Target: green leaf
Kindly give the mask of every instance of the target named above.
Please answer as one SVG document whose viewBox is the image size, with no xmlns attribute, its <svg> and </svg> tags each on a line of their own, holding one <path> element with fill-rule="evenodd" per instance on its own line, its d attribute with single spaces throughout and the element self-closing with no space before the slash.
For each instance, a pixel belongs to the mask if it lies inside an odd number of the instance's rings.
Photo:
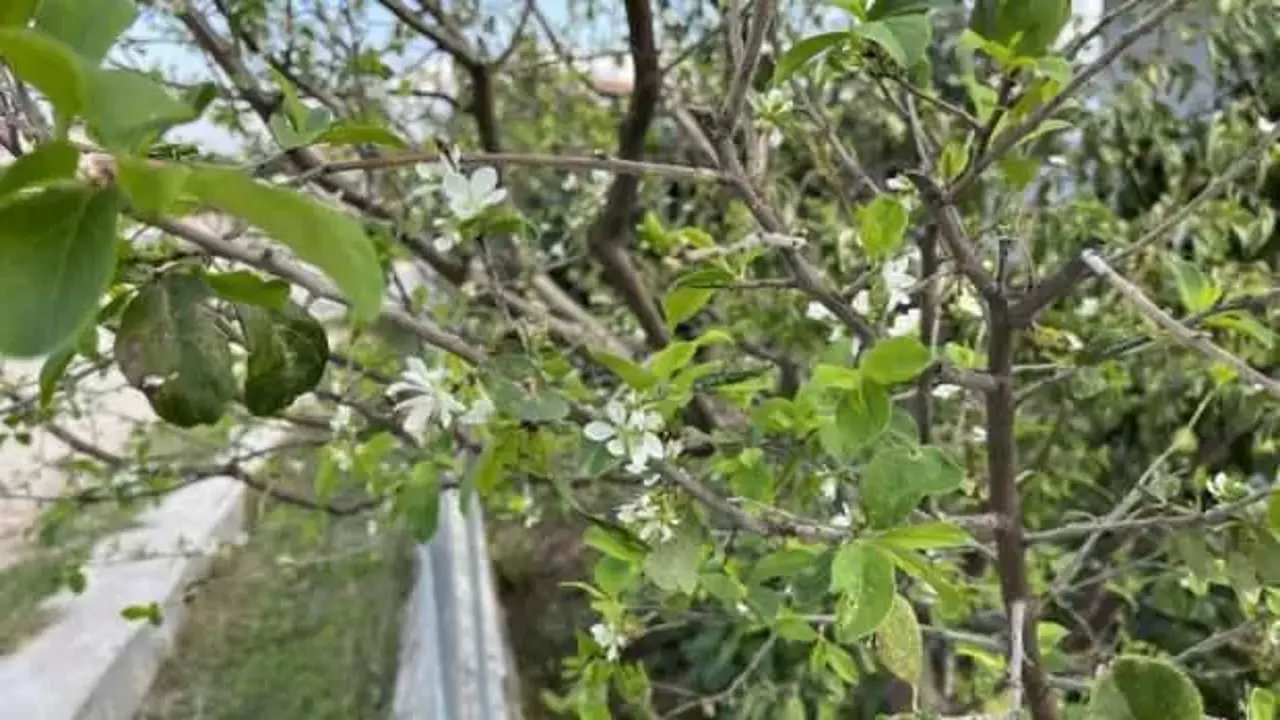
<svg viewBox="0 0 1280 720">
<path fill-rule="evenodd" d="M 252 414 L 262 416 L 272 415 L 287 407 L 302 394 L 310 391 L 320 382 L 329 358 L 329 347 L 325 330 L 307 311 L 290 301 L 275 310 L 256 305 L 238 305 L 237 312 L 243 331 L 248 356 L 244 390 L 244 403 Z"/>
<path fill-rule="evenodd" d="M 32 356 L 46 353 L 69 341 L 91 319 L 113 273 L 116 260 L 116 223 L 120 199 L 118 193 L 112 189 L 101 190 L 79 185 L 64 185 L 10 198 L 0 206 L 0 332 L 0 355 Z"/>
<path fill-rule="evenodd" d="M 1181 670 L 1162 660 L 1133 656 L 1121 656 L 1113 665 L 1109 673 L 1095 683 L 1089 708 L 1089 717 L 1093 720 L 1202 720 L 1204 714 L 1201 698 L 1194 684 Z"/>
<path fill-rule="evenodd" d="M 921 14 L 925 13 L 932 9 L 952 7 L 956 4 L 955 0 L 876 0 L 867 13 L 867 20 L 877 20 L 898 15 Z"/>
<path fill-rule="evenodd" d="M 860 239 L 871 258 L 881 258 L 891 256 L 897 252 L 903 244 L 908 223 L 907 209 L 897 197 L 886 193 L 878 196 L 871 202 L 857 210 Z"/>
<path fill-rule="evenodd" d="M 1278 702 L 1275 694 L 1264 688 L 1253 688 L 1248 700 L 1246 720 L 1276 720 Z"/>
<path fill-rule="evenodd" d="M 1239 310 L 1214 315 L 1205 319 L 1205 324 L 1214 327 L 1225 329 L 1251 338 L 1264 348 L 1269 350 L 1275 347 L 1276 333 L 1260 322 L 1245 310 Z"/>
<path fill-rule="evenodd" d="M 162 85 L 143 74 L 126 70 L 108 70 L 94 72 L 89 79 L 89 104 L 84 112 L 95 137 L 104 146 L 112 150 L 133 151 L 152 141 L 171 126 L 191 121 L 197 115 L 190 105 L 173 97 Z"/>
<path fill-rule="evenodd" d="M 290 298 L 290 287 L 288 283 L 277 279 L 264 280 L 253 272 L 240 270 L 222 273 L 208 273 L 206 279 L 217 294 L 229 302 L 253 305 L 271 310 L 282 310 Z"/>
<path fill-rule="evenodd" d="M 337 145 L 348 145 L 365 144 L 385 146 L 399 148 L 406 148 L 408 144 L 389 129 L 375 125 L 339 123 L 330 127 L 319 135 L 315 142 L 326 144 Z"/>
<path fill-rule="evenodd" d="M 644 560 L 644 571 L 657 587 L 665 591 L 691 594 L 696 590 L 698 581 L 698 571 L 703 552 L 702 545 L 692 533 L 682 531 L 670 540 L 655 546 Z"/>
<path fill-rule="evenodd" d="M 892 16 L 854 26 L 851 31 L 879 45 L 892 60 L 904 69 L 910 68 L 925 58 L 925 54 L 931 41 L 931 26 L 927 17 L 923 14 Z"/>
<path fill-rule="evenodd" d="M 894 594 L 889 612 L 876 630 L 876 654 L 881 664 L 898 678 L 910 684 L 913 688 L 918 687 L 923 665 L 923 644 L 921 632 L 915 613 L 909 602 L 903 596 Z"/>
<path fill-rule="evenodd" d="M 18 78 L 29 83 L 41 91 L 61 114 L 69 116 L 78 114 L 87 102 L 89 80 L 83 62 L 70 48 L 55 40 L 33 30 L 0 29 L 0 57 L 4 58 Z"/>
<path fill-rule="evenodd" d="M 954 606 L 958 605 L 963 599 L 958 588 L 943 575 L 932 561 L 916 552 L 900 548 L 894 545 L 882 545 L 881 547 L 890 555 L 895 566 L 911 577 L 919 579 L 926 583 L 938 593 L 939 598 L 943 603 Z"/>
<path fill-rule="evenodd" d="M 881 534 L 877 539 L 878 543 L 884 544 L 907 550 L 923 550 L 964 546 L 972 543 L 972 538 L 966 530 L 951 523 L 933 522 L 890 529 Z"/>
<path fill-rule="evenodd" d="M 902 336 L 881 340 L 863 355 L 860 364 L 862 371 L 874 381 L 887 385 L 914 379 L 929 365 L 931 358 L 929 351 L 920 340 L 913 336 Z"/>
<path fill-rule="evenodd" d="M 792 615 L 781 615 L 775 621 L 774 628 L 780 638 L 796 642 L 813 642 L 819 637 L 808 621 L 803 618 Z"/>
<path fill-rule="evenodd" d="M 136 210 L 150 217 L 160 217 L 167 213 L 177 202 L 190 172 L 189 168 L 183 165 L 159 163 L 126 155 L 116 155 L 117 180 Z"/>
<path fill-rule="evenodd" d="M 1035 2 L 1026 2 L 1022 0 L 979 0 L 973 14 L 971 27 L 982 36 L 1009 46 L 1018 55 L 1032 57 L 1043 55 L 1056 39 L 1070 18 L 1071 10 L 1071 0 L 1039 0 Z"/>
<path fill-rule="evenodd" d="M 695 342 L 679 341 L 670 344 L 652 356 L 648 364 L 652 373 L 660 380 L 667 380 L 677 371 L 685 367 L 697 352 L 698 346 Z"/>
<path fill-rule="evenodd" d="M 1222 297 L 1222 288 L 1217 285 L 1210 276 L 1194 264 L 1176 257 L 1169 256 L 1166 260 L 1167 266 L 1174 279 L 1181 302 L 1186 310 L 1193 313 L 1202 312 L 1212 307 Z"/>
<path fill-rule="evenodd" d="M 1021 148 L 1033 142 L 1037 139 L 1056 132 L 1074 127 L 1073 123 L 1064 120 L 1056 119 L 1051 119 L 1043 122 L 1031 132 L 1019 140 L 1013 147 L 1016 149 Z"/>
<path fill-rule="evenodd" d="M 715 293 L 715 289 L 705 288 L 679 287 L 667 293 L 662 300 L 664 314 L 669 328 L 674 328 L 681 323 L 696 315 L 709 301 Z"/>
<path fill-rule="evenodd" d="M 815 556 L 813 552 L 797 548 L 786 548 L 763 556 L 752 570 L 750 583 L 755 584 L 760 584 L 775 578 L 789 578 L 800 573 L 813 566 Z"/>
<path fill-rule="evenodd" d="M 1268 502 L 1268 523 L 1273 533 L 1280 535 L 1280 494 L 1273 494 Z"/>
<path fill-rule="evenodd" d="M 552 422 L 566 417 L 570 411 L 569 403 L 560 395 L 551 389 L 543 389 L 536 394 L 524 396 L 515 406 L 514 413 L 519 419 L 528 422 Z"/>
<path fill-rule="evenodd" d="M 834 421 L 825 423 L 819 428 L 819 440 L 825 452 L 841 459 L 851 459 L 880 437 L 889 426 L 891 415 L 891 399 L 886 389 L 877 383 L 861 378 L 856 389 L 842 395 L 836 406 Z"/>
<path fill-rule="evenodd" d="M 783 83 L 801 68 L 817 56 L 835 46 L 848 41 L 851 35 L 847 32 L 830 32 L 807 37 L 797 42 L 781 56 L 775 69 L 772 80 L 775 85 Z"/>
<path fill-rule="evenodd" d="M 34 13 L 41 0 L 7 0 L 0 4 L 0 28 L 11 27 L 25 27 L 34 15 Z"/>
<path fill-rule="evenodd" d="M 132 25 L 137 15 L 137 8 L 132 0 L 42 0 L 37 15 L 36 27 L 70 47 L 94 65 L 102 61 L 119 36 Z"/>
<path fill-rule="evenodd" d="M 219 210 L 242 218 L 287 245 L 302 259 L 317 266 L 333 279 L 349 300 L 355 317 L 369 321 L 378 315 L 383 294 L 383 277 L 374 246 L 358 222 L 346 214 L 323 205 L 300 193 L 259 183 L 237 171 L 206 166 L 194 168 L 187 182 L 188 189 L 206 203 Z"/>
<path fill-rule="evenodd" d="M 646 556 L 647 549 L 622 529 L 602 523 L 596 523 L 587 529 L 582 542 L 608 556 L 634 564 L 640 563 Z"/>
<path fill-rule="evenodd" d="M 205 303 L 213 293 L 201 278 L 187 275 L 166 275 L 143 288 L 125 310 L 115 340 L 115 356 L 124 375 L 133 386 L 142 390 L 160 417 L 182 427 L 217 422 L 236 393 L 229 342 L 218 324 L 217 313 Z"/>
<path fill-rule="evenodd" d="M 1040 161 L 1036 158 L 1017 153 L 1011 152 L 997 161 L 997 165 L 1007 185 L 1012 189 L 1018 191 L 1024 190 L 1038 175 Z"/>
<path fill-rule="evenodd" d="M 969 140 L 954 139 L 947 143 L 943 149 L 939 165 L 939 170 L 944 180 L 951 181 L 960 176 L 967 166 L 969 154 Z"/>
<path fill-rule="evenodd" d="M 40 406 L 43 410 L 49 408 L 58 385 L 64 375 L 67 368 L 76 354 L 76 347 L 68 345 L 61 348 L 48 356 L 42 366 L 38 377 Z"/>
<path fill-rule="evenodd" d="M 890 608 L 894 594 L 894 567 L 889 557 L 869 543 L 855 541 L 841 547 L 833 557 L 831 569 L 831 590 L 840 596 L 837 606 L 837 629 L 843 641 L 851 641 L 871 633 L 884 619 Z"/>
<path fill-rule="evenodd" d="M 396 510 L 406 521 L 414 538 L 420 543 L 424 543 L 432 539 L 437 531 L 439 520 L 441 492 L 437 469 L 431 463 L 423 462 L 415 465 L 410 473 L 408 481 L 401 487 L 397 497 Z"/>
<path fill-rule="evenodd" d="M 132 621 L 145 621 L 151 625 L 157 627 L 161 625 L 163 621 L 163 614 L 159 605 L 155 601 L 144 604 L 135 604 L 124 607 L 119 614 L 125 619 Z"/>
<path fill-rule="evenodd" d="M 878 452 L 863 470 L 860 500 L 873 527 L 886 528 L 901 523 L 925 496 L 948 492 L 958 487 L 963 479 L 963 472 L 939 450 L 933 447 L 914 448 L 887 448 Z"/>
<path fill-rule="evenodd" d="M 723 267 L 712 265 L 691 271 L 677 278 L 673 284 L 673 288 L 723 285 L 735 281 L 735 275 Z"/>
<path fill-rule="evenodd" d="M 589 353 L 594 361 L 608 369 L 621 379 L 629 386 L 637 390 L 644 390 L 656 384 L 659 380 L 652 372 L 626 359 L 605 351 L 594 350 Z"/>
<path fill-rule="evenodd" d="M 45 185 L 55 181 L 73 177 L 78 166 L 79 152 L 75 147 L 63 141 L 52 141 L 39 146 L 28 153 L 18 158 L 0 173 L 0 197 L 23 188 Z"/>
</svg>

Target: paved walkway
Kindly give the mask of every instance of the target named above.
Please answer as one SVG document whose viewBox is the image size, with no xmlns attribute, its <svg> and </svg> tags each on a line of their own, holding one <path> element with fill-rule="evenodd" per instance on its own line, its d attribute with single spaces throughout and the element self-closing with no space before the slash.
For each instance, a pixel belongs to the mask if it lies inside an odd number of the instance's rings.
<svg viewBox="0 0 1280 720">
<path fill-rule="evenodd" d="M 25 545 L 24 535 L 39 515 L 40 504 L 31 500 L 5 496 L 54 496 L 77 482 L 75 477 L 63 471 L 59 464 L 73 455 L 66 445 L 46 432 L 36 430 L 27 446 L 9 437 L 0 443 L 0 570 L 19 559 Z M 134 426 L 151 418 L 151 413 L 144 397 L 138 392 L 126 386 L 123 378 L 114 369 L 102 375 L 96 374 L 79 383 L 83 391 L 76 396 L 80 418 L 58 418 L 61 424 L 76 435 L 108 451 L 117 452 L 124 448 Z M 42 360 L 6 361 L 0 363 L 0 378 L 7 388 L 19 382 L 28 386 L 21 392 L 28 397 L 35 393 L 34 379 L 39 375 Z M 10 400 L 0 396 L 0 407 L 9 407 Z"/>
</svg>

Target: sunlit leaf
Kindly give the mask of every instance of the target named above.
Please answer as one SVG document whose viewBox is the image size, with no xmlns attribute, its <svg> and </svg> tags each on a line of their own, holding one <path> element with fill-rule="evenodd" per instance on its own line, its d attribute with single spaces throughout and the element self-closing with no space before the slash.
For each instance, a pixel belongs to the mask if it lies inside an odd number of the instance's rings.
<svg viewBox="0 0 1280 720">
<path fill-rule="evenodd" d="M 206 203 L 224 212 L 241 217 L 290 247 L 300 258 L 317 266 L 332 278 L 348 299 L 357 318 L 367 320 L 374 318 L 380 310 L 383 293 L 383 276 L 373 244 L 358 222 L 348 215 L 294 191 L 262 184 L 237 171 L 207 166 L 194 168 L 185 186 Z"/>
<path fill-rule="evenodd" d="M 1200 694 L 1189 678 L 1178 668 L 1162 660 L 1129 655 L 1117 659 L 1108 673 L 1095 683 L 1089 707 L 1089 717 L 1098 720 L 1202 720 L 1204 713 Z"/>
<path fill-rule="evenodd" d="M 902 596 L 894 594 L 890 610 L 876 630 L 876 656 L 885 667 L 896 676 L 914 687 L 918 687 L 923 666 L 923 643 L 920 628 L 914 611 L 909 601 Z"/>
<path fill-rule="evenodd" d="M 71 340 L 93 316 L 114 270 L 116 259 L 116 222 L 121 199 L 115 189 L 98 190 L 84 185 L 65 185 L 11 197 L 0 205 L 0 313 L 0 355 L 32 356 L 46 353 Z"/>
</svg>

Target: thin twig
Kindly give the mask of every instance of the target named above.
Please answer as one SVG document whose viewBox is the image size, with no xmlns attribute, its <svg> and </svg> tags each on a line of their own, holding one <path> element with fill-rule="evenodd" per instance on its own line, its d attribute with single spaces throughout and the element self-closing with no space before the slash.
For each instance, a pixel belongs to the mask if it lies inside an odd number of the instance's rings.
<svg viewBox="0 0 1280 720">
<path fill-rule="evenodd" d="M 738 64 L 730 85 L 721 113 L 721 126 L 730 134 L 740 121 L 746 93 L 755 74 L 768 27 L 773 20 L 775 0 L 757 0 L 751 29 L 742 59 Z"/>
<path fill-rule="evenodd" d="M 459 163 L 471 167 L 489 165 L 498 167 L 519 166 L 578 172 L 601 170 L 621 175 L 658 176 L 681 180 L 712 182 L 732 184 L 734 179 L 713 168 L 619 159 L 602 156 L 564 156 L 547 154 L 506 152 L 502 153 L 463 153 Z M 438 162 L 442 156 L 435 152 L 409 152 L 375 157 L 326 163 L 309 169 L 292 179 L 291 184 L 297 185 L 322 176 L 344 172 L 398 168 Z"/>
<path fill-rule="evenodd" d="M 1096 252 L 1089 250 L 1084 253 L 1082 258 L 1092 271 L 1107 281 L 1142 314 L 1154 323 L 1168 331 L 1177 341 L 1213 360 L 1223 363 L 1233 368 L 1247 382 L 1264 390 L 1274 397 L 1280 400 L 1280 382 L 1258 371 L 1236 356 L 1230 353 L 1176 320 L 1147 297 L 1140 289 L 1114 270 Z"/>
<path fill-rule="evenodd" d="M 1055 542 L 1093 534 L 1100 531 L 1106 533 L 1137 530 L 1160 529 L 1166 530 L 1203 525 L 1212 526 L 1234 518 L 1235 513 L 1267 500 L 1280 491 L 1280 486 L 1257 491 L 1240 500 L 1215 507 L 1207 511 L 1176 516 L 1163 516 L 1117 521 L 1110 523 L 1099 521 L 1070 524 L 1047 530 L 1027 533 L 1026 540 L 1033 543 Z"/>
</svg>

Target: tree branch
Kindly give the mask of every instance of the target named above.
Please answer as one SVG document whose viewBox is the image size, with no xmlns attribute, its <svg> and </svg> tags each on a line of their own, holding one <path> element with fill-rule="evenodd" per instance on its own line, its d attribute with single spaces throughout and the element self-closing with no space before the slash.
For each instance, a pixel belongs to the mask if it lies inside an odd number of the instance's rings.
<svg viewBox="0 0 1280 720">
<path fill-rule="evenodd" d="M 1247 382 L 1267 392 L 1275 398 L 1280 399 L 1280 382 L 1256 370 L 1240 359 L 1179 322 L 1152 301 L 1138 288 L 1110 267 L 1098 254 L 1091 250 L 1084 253 L 1083 261 L 1091 270 L 1109 283 L 1146 318 L 1171 334 L 1175 340 L 1210 359 L 1230 366 Z"/>
</svg>

